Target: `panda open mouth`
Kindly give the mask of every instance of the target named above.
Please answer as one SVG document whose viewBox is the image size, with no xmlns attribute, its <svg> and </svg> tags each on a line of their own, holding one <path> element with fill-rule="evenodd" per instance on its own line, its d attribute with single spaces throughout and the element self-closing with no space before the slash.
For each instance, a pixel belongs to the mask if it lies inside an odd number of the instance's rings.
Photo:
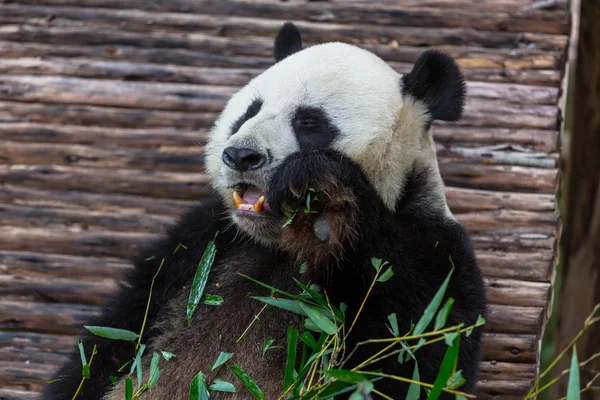
<svg viewBox="0 0 600 400">
<path fill-rule="evenodd" d="M 242 211 L 255 213 L 259 213 L 270 209 L 267 199 L 268 195 L 267 192 L 255 186 L 246 184 L 239 184 L 234 187 L 233 196 L 233 201 L 234 205 L 238 211 Z"/>
</svg>

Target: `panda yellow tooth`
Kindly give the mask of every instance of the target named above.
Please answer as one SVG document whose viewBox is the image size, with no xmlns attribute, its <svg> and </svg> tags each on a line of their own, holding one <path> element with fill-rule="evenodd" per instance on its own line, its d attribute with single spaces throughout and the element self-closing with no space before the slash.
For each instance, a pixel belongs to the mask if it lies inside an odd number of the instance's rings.
<svg viewBox="0 0 600 400">
<path fill-rule="evenodd" d="M 233 191 L 233 202 L 235 207 L 239 209 L 240 205 L 244 204 L 245 202 L 242 198 L 237 191 Z"/>
<path fill-rule="evenodd" d="M 256 203 L 255 203 L 253 208 L 255 212 L 261 212 L 263 208 L 263 205 L 265 201 L 265 197 L 263 196 L 261 196 Z"/>
</svg>

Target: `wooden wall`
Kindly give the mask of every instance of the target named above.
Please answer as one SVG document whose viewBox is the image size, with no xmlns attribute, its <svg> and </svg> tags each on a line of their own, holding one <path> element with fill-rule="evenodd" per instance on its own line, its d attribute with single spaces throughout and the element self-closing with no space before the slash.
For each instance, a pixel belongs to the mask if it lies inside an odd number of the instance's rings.
<svg viewBox="0 0 600 400">
<path fill-rule="evenodd" d="M 407 72 L 425 47 L 437 47 L 455 57 L 468 79 L 468 101 L 464 118 L 458 124 L 435 124 L 434 134 L 451 209 L 471 232 L 479 263 L 486 277 L 491 307 L 478 388 L 481 399 L 521 399 L 537 373 L 538 348 L 551 292 L 557 220 L 555 196 L 558 151 L 559 93 L 569 28 L 566 0 L 550 2 L 527 0 L 425 0 L 308 2 L 304 1 L 184 0 L 0 0 L 0 399 L 31 399 L 75 345 L 75 338 L 86 318 L 93 314 L 115 287 L 115 280 L 138 248 L 162 232 L 190 201 L 202 201 L 207 181 L 200 161 L 208 129 L 230 94 L 271 64 L 272 39 L 284 20 L 293 20 L 299 27 L 307 44 L 336 40 L 359 44 L 386 59 L 398 72 Z"/>
</svg>

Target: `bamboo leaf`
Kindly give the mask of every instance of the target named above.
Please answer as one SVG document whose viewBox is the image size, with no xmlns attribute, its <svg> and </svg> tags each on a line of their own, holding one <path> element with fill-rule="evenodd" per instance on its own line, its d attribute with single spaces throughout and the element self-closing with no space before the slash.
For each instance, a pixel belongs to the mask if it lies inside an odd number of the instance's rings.
<svg viewBox="0 0 600 400">
<path fill-rule="evenodd" d="M 458 370 L 449 378 L 446 384 L 446 388 L 454 390 L 454 389 L 458 389 L 461 386 L 466 382 L 466 380 L 462 375 L 462 370 Z"/>
<path fill-rule="evenodd" d="M 238 272 L 238 275 L 243 277 L 261 286 L 270 290 L 274 293 L 278 293 L 286 296 L 287 297 L 297 300 L 305 302 L 307 301 L 307 299 L 301 296 L 288 292 L 282 290 L 272 286 L 259 281 L 247 275 Z M 315 305 L 319 305 L 316 302 Z"/>
<path fill-rule="evenodd" d="M 83 376 L 87 379 L 91 378 L 90 377 L 90 366 L 91 365 L 87 364 L 83 366 L 82 371 L 82 376 Z"/>
<path fill-rule="evenodd" d="M 131 378 L 126 378 L 125 383 L 125 396 L 126 400 L 131 400 L 133 396 L 133 383 Z"/>
<path fill-rule="evenodd" d="M 318 348 L 317 342 L 311 333 L 305 330 L 301 336 L 301 338 L 313 351 L 317 351 L 317 346 Z"/>
<path fill-rule="evenodd" d="M 214 306 L 218 306 L 222 304 L 224 300 L 221 296 L 207 294 L 204 301 L 203 300 L 202 304 Z"/>
<path fill-rule="evenodd" d="M 394 274 L 392 268 L 392 266 L 391 266 L 382 274 L 381 274 L 377 280 L 379 282 L 385 282 L 389 280 Z"/>
<path fill-rule="evenodd" d="M 454 302 L 454 298 L 448 298 L 448 299 L 442 308 L 441 308 L 436 317 L 434 328 L 435 331 L 442 329 L 445 325 L 449 315 Z"/>
<path fill-rule="evenodd" d="M 137 352 L 130 370 L 130 375 L 135 369 L 137 373 L 137 387 L 139 388 L 142 382 L 143 377 L 142 372 L 142 367 L 141 358 L 145 349 L 146 345 L 142 344 L 138 350 Z"/>
<path fill-rule="evenodd" d="M 287 389 L 290 385 L 294 383 L 295 378 L 294 375 L 296 360 L 297 347 L 298 335 L 298 330 L 289 326 L 287 329 L 287 359 L 285 371 L 284 388 Z"/>
<path fill-rule="evenodd" d="M 325 332 L 330 335 L 336 334 L 337 330 L 337 326 L 325 315 L 317 308 L 303 303 L 299 303 L 300 307 L 306 314 L 311 321 L 317 326 Z"/>
<path fill-rule="evenodd" d="M 338 309 L 327 303 L 327 301 L 314 289 L 319 287 L 313 284 L 309 287 L 303 284 L 296 279 L 293 280 L 318 304 L 325 309 L 329 309 L 330 306 L 335 315 L 336 319 L 343 323 L 344 321 L 344 316 L 342 312 Z"/>
<path fill-rule="evenodd" d="M 209 387 L 210 390 L 217 391 L 235 393 L 236 391 L 234 386 L 232 383 L 218 379 L 215 379 L 215 381 Z"/>
<path fill-rule="evenodd" d="M 427 399 L 428 400 L 437 400 L 445 387 L 451 375 L 455 374 L 458 359 L 460 339 L 460 335 L 456 335 L 451 345 L 447 350 L 443 359 L 436 379 Z"/>
<path fill-rule="evenodd" d="M 188 322 L 191 321 L 194 312 L 199 304 L 208 279 L 209 274 L 211 269 L 217 252 L 215 242 L 218 232 L 217 232 L 212 240 L 207 245 L 196 271 L 190 292 L 187 308 L 187 313 L 186 313 Z"/>
<path fill-rule="evenodd" d="M 453 270 L 451 270 L 447 277 L 438 290 L 425 310 L 423 314 L 416 325 L 413 331 L 413 335 L 419 335 L 423 333 L 432 320 L 438 309 L 441 303 L 448 285 L 453 272 Z"/>
<path fill-rule="evenodd" d="M 190 383 L 189 400 L 209 400 L 209 393 L 207 388 L 206 379 L 205 375 L 201 372 L 197 373 Z"/>
<path fill-rule="evenodd" d="M 268 350 L 271 349 L 271 345 L 275 342 L 275 339 L 271 338 L 265 338 L 264 340 L 263 347 L 263 351 L 262 352 L 264 356 Z"/>
<path fill-rule="evenodd" d="M 217 369 L 219 367 L 224 364 L 232 358 L 233 354 L 231 353 L 225 352 L 221 352 L 218 357 L 214 364 L 210 369 L 213 370 Z"/>
<path fill-rule="evenodd" d="M 253 380 L 243 369 L 236 364 L 229 367 L 236 376 L 244 386 L 256 399 L 260 400 L 264 400 L 264 394 L 257 384 Z"/>
<path fill-rule="evenodd" d="M 371 263 L 374 268 L 375 268 L 376 272 L 379 272 L 382 266 L 382 260 L 380 259 L 375 258 L 371 258 Z"/>
<path fill-rule="evenodd" d="M 78 345 L 81 361 L 83 366 L 87 365 L 87 361 L 83 345 L 82 341 L 78 339 Z"/>
<path fill-rule="evenodd" d="M 355 371 L 339 369 L 330 369 L 325 372 L 334 378 L 339 381 L 349 383 L 356 383 L 356 384 L 360 383 L 369 382 L 368 378 L 363 374 Z"/>
<path fill-rule="evenodd" d="M 303 302 L 292 300 L 275 298 L 273 297 L 268 297 L 250 296 L 250 298 L 254 299 L 272 306 L 279 308 L 305 316 L 307 315 L 299 305 Z"/>
<path fill-rule="evenodd" d="M 388 326 L 388 330 L 391 332 L 394 337 L 398 337 L 399 335 L 399 329 L 398 324 L 397 317 L 395 313 L 393 313 L 387 316 L 390 323 L 390 326 Z"/>
<path fill-rule="evenodd" d="M 140 336 L 136 333 L 128 330 L 112 328 L 108 327 L 96 326 L 84 326 L 85 330 L 86 329 L 94 335 L 110 339 L 118 340 L 133 341 L 135 340 Z"/>
<path fill-rule="evenodd" d="M 406 400 L 419 400 L 420 398 L 420 393 L 421 387 L 419 384 L 415 383 L 411 383 L 408 390 L 406 397 Z M 416 382 L 420 382 L 420 376 L 418 368 L 418 365 L 415 361 L 415 366 L 413 371 L 412 380 Z"/>
<path fill-rule="evenodd" d="M 168 361 L 169 360 L 172 358 L 176 357 L 176 355 L 170 352 L 166 351 L 161 351 L 161 353 L 164 359 Z"/>
<path fill-rule="evenodd" d="M 580 380 L 579 365 L 576 347 L 574 345 L 573 349 L 567 390 L 567 400 L 580 400 Z"/>
<path fill-rule="evenodd" d="M 161 374 L 159 367 L 160 354 L 154 352 L 153 355 L 151 362 L 149 377 L 148 382 L 148 387 L 150 390 L 154 388 Z"/>
</svg>

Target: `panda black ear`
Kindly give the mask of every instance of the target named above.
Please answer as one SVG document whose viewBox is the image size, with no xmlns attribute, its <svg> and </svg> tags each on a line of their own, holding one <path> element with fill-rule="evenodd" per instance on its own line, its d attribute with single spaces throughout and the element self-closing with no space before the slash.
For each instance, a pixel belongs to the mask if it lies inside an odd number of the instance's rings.
<svg viewBox="0 0 600 400">
<path fill-rule="evenodd" d="M 465 100 L 466 87 L 462 73 L 453 59 L 445 53 L 435 50 L 428 50 L 421 54 L 410 73 L 403 77 L 403 95 L 410 95 L 424 102 L 434 120 L 456 121 L 461 118 Z"/>
<path fill-rule="evenodd" d="M 302 50 L 302 41 L 300 32 L 294 24 L 290 22 L 286 22 L 277 34 L 274 45 L 274 56 L 277 63 L 292 54 Z"/>
</svg>

